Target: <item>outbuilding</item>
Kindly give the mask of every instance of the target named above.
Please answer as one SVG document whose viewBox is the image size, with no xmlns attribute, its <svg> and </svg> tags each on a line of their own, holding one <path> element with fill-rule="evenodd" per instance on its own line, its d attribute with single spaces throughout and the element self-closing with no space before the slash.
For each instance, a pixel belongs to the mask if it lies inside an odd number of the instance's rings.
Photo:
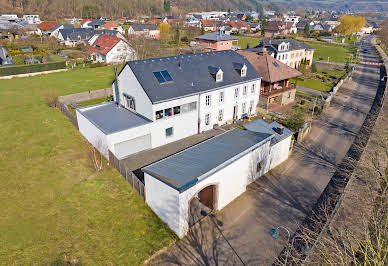
<svg viewBox="0 0 388 266">
<path fill-rule="evenodd" d="M 152 209 L 179 237 L 183 237 L 191 226 L 205 213 L 215 210 L 220 210 L 240 195 L 245 192 L 247 185 L 287 159 L 292 145 L 291 140 L 292 132 L 275 122 L 269 124 L 262 120 L 257 120 L 247 125 L 242 129 L 234 129 L 172 156 L 143 168 L 147 203 Z"/>
</svg>

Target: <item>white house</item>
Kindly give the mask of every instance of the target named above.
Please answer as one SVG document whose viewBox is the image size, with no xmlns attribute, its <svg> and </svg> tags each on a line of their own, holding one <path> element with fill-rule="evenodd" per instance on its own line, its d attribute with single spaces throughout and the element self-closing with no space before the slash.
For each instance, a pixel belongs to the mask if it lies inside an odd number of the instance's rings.
<svg viewBox="0 0 388 266">
<path fill-rule="evenodd" d="M 128 43 L 121 39 L 115 36 L 101 35 L 92 45 L 86 52 L 89 56 L 94 62 L 103 62 L 108 64 L 111 63 L 118 63 L 138 59 L 135 51 Z"/>
<path fill-rule="evenodd" d="M 25 14 L 24 16 L 23 14 L 23 19 L 25 19 L 29 25 L 30 24 L 36 25 L 41 23 L 40 16 L 35 14 Z"/>
<path fill-rule="evenodd" d="M 115 93 L 114 98 L 118 104 L 111 103 L 77 109 L 78 126 L 81 133 L 106 156 L 109 150 L 119 159 L 140 151 L 157 147 L 213 128 L 214 125 L 221 125 L 233 120 L 239 119 L 250 114 L 255 115 L 255 109 L 259 99 L 260 76 L 247 59 L 232 50 L 175 56 L 127 62 L 113 85 Z M 121 121 L 113 121 L 116 117 L 120 117 Z M 104 112 L 104 116 L 98 115 Z"/>
<path fill-rule="evenodd" d="M 287 159 L 291 148 L 292 132 L 275 122 L 269 124 L 262 120 L 257 120 L 245 126 L 244 130 L 240 129 L 234 129 L 174 155 L 143 168 L 145 185 L 146 202 L 151 208 L 179 237 L 183 237 L 187 232 L 189 228 L 201 215 L 200 210 L 220 210 L 240 195 L 245 192 L 247 185 Z"/>
</svg>

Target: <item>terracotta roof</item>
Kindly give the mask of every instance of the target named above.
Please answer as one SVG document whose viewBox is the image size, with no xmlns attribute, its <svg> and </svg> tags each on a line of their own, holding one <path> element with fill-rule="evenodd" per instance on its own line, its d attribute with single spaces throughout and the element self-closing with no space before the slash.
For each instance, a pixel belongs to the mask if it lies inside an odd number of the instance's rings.
<svg viewBox="0 0 388 266">
<path fill-rule="evenodd" d="M 109 30 L 110 29 L 114 27 L 119 27 L 119 25 L 114 23 L 108 22 L 110 23 L 107 23 L 101 26 L 101 27 Z"/>
<path fill-rule="evenodd" d="M 293 68 L 290 67 L 282 63 L 274 58 L 266 52 L 261 52 L 259 53 L 250 51 L 240 50 L 239 49 L 238 53 L 243 56 L 247 58 L 247 59 L 258 72 L 262 77 L 262 80 L 267 82 L 271 82 L 271 83 L 283 80 L 302 75 L 302 73 Z"/>
<path fill-rule="evenodd" d="M 265 28 L 265 30 L 270 31 L 276 31 L 280 30 L 289 29 L 292 27 L 293 23 L 294 22 L 271 22 L 273 23 L 269 23 Z"/>
<path fill-rule="evenodd" d="M 203 19 L 202 18 L 201 22 L 204 28 L 205 27 L 214 27 L 216 26 L 216 22 L 215 20 Z"/>
<path fill-rule="evenodd" d="M 90 54 L 94 53 L 107 54 L 121 39 L 117 38 L 119 37 L 103 35 L 98 38 L 88 50 L 87 53 Z"/>
<path fill-rule="evenodd" d="M 85 19 L 81 21 L 81 25 L 86 24 L 84 23 L 91 21 L 89 22 L 94 21 L 94 19 Z"/>
<path fill-rule="evenodd" d="M 61 23 L 53 21 L 44 21 L 46 22 L 41 22 L 38 26 L 40 30 L 44 31 L 48 31 L 49 30 L 55 26 Z"/>
<path fill-rule="evenodd" d="M 239 20 L 237 21 L 231 21 L 226 24 L 228 25 L 232 25 L 230 26 L 234 27 L 238 29 L 241 29 L 242 27 L 246 27 L 248 31 L 249 29 L 250 31 L 250 27 L 246 22 Z"/>
</svg>

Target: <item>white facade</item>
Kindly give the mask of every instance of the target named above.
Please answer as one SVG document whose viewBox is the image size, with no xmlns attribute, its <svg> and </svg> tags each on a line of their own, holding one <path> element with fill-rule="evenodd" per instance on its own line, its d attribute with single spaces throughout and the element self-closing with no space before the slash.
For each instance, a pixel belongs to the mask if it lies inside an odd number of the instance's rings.
<svg viewBox="0 0 388 266">
<path fill-rule="evenodd" d="M 26 20 L 28 24 L 39 24 L 41 23 L 40 16 L 35 14 L 25 14 L 27 15 L 23 15 L 23 19 L 25 19 Z"/>
<path fill-rule="evenodd" d="M 94 62 L 104 62 L 108 64 L 113 63 L 119 63 L 132 60 L 136 60 L 137 58 L 136 53 L 132 47 L 127 43 L 121 40 L 106 54 L 96 52 L 92 54 L 92 58 Z"/>
<path fill-rule="evenodd" d="M 144 174 L 145 181 L 146 201 L 151 208 L 179 237 L 183 237 L 187 232 L 189 228 L 189 215 L 190 201 L 203 189 L 211 185 L 216 185 L 215 193 L 214 210 L 221 210 L 236 198 L 246 191 L 246 187 L 256 179 L 286 160 L 288 158 L 291 141 L 291 136 L 290 136 L 273 145 L 270 140 L 267 141 L 248 153 L 195 184 L 195 185 L 180 193 L 178 191 L 147 173 Z M 263 165 L 262 169 L 258 172 L 257 164 L 260 163 Z"/>
</svg>

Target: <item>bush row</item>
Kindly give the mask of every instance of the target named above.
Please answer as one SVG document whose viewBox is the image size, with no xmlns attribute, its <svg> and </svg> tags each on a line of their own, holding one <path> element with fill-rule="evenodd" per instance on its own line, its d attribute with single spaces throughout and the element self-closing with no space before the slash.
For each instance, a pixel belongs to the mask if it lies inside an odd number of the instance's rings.
<svg viewBox="0 0 388 266">
<path fill-rule="evenodd" d="M 58 62 L 42 64 L 25 65 L 21 66 L 0 67 L 0 76 L 4 76 L 21 74 L 38 72 L 47 71 L 51 70 L 62 69 L 66 67 L 66 63 L 67 62 L 63 61 L 62 62 Z"/>
</svg>

